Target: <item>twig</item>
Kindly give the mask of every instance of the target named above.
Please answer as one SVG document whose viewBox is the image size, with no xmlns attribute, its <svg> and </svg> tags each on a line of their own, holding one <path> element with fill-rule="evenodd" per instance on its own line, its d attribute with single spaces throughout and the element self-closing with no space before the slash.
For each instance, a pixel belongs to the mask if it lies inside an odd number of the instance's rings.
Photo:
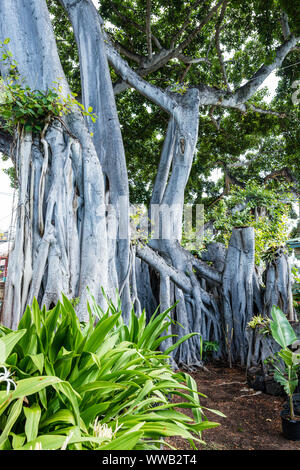
<svg viewBox="0 0 300 470">
<path fill-rule="evenodd" d="M 262 391 L 258 391 L 252 394 L 244 394 L 237 397 L 234 397 L 234 400 L 236 400 L 243 397 L 250 397 L 258 395 L 262 393 Z"/>
<path fill-rule="evenodd" d="M 236 381 L 232 381 L 234 382 L 224 382 L 216 384 L 213 384 L 213 386 L 229 385 L 233 384 L 237 384 L 242 385 L 247 383 L 246 381 L 242 382 Z"/>
<path fill-rule="evenodd" d="M 223 56 L 220 45 L 220 35 L 221 25 L 225 15 L 225 11 L 227 6 L 227 0 L 226 0 L 222 6 L 222 9 L 219 17 L 217 22 L 215 40 L 217 52 L 220 64 L 223 77 L 224 81 L 225 84 L 228 92 L 232 91 L 229 85 L 224 61 Z"/>
<path fill-rule="evenodd" d="M 147 0 L 146 17 L 146 31 L 147 43 L 148 53 L 150 60 L 152 57 L 152 45 L 151 26 L 151 0 Z"/>
</svg>

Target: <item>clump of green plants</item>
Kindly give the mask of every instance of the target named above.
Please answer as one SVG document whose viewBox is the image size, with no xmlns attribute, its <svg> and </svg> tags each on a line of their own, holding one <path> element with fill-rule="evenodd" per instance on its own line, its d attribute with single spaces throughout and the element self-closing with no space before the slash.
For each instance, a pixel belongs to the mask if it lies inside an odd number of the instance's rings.
<svg viewBox="0 0 300 470">
<path fill-rule="evenodd" d="M 218 342 L 216 341 L 210 341 L 206 340 L 202 342 L 201 343 L 201 357 L 203 360 L 204 361 L 208 361 L 212 359 L 214 354 L 214 353 L 218 352 L 220 346 Z"/>
<path fill-rule="evenodd" d="M 131 235 L 131 240 L 133 245 L 134 245 L 140 242 L 147 244 L 154 234 L 149 230 L 151 226 L 151 221 L 148 216 L 147 212 L 147 208 L 143 205 L 139 204 L 141 205 L 136 205 L 131 207 L 130 219 Z"/>
<path fill-rule="evenodd" d="M 273 356 L 268 358 L 265 362 L 271 364 L 274 371 L 274 379 L 283 386 L 284 390 L 288 396 L 290 413 L 290 419 L 294 421 L 295 417 L 293 399 L 293 395 L 298 384 L 298 372 L 300 369 L 300 354 L 293 352 L 289 347 L 298 339 L 293 329 L 285 315 L 279 308 L 274 306 L 271 311 L 272 319 L 270 322 L 270 328 L 272 336 L 276 342 L 280 345 L 281 350 Z"/>
<path fill-rule="evenodd" d="M 26 132 L 36 132 L 41 133 L 46 123 L 55 119 L 62 120 L 63 116 L 70 113 L 75 107 L 79 107 L 83 115 L 88 116 L 95 122 L 97 117 L 93 112 L 93 107 L 86 109 L 76 98 L 76 94 L 70 94 L 65 98 L 62 94 L 62 87 L 59 82 L 53 83 L 53 87 L 46 91 L 36 90 L 32 90 L 28 85 L 24 84 L 22 79 L 18 71 L 18 64 L 13 58 L 11 53 L 7 48 L 10 41 L 8 37 L 0 45 L 0 59 L 6 66 L 8 73 L 5 79 L 0 78 L 0 92 L 1 118 L 5 129 L 13 133 L 14 129 L 19 126 L 23 127 Z"/>
<path fill-rule="evenodd" d="M 254 228 L 255 234 L 255 259 L 256 265 L 264 264 L 273 260 L 277 255 L 278 250 L 287 250 L 285 246 L 288 239 L 290 229 L 288 219 L 291 209 L 292 194 L 288 190 L 288 185 L 284 185 L 280 188 L 274 187 L 267 187 L 261 186 L 254 182 L 249 182 L 245 188 L 233 187 L 229 195 L 223 198 L 209 210 L 205 212 L 205 222 L 213 221 L 214 227 L 214 241 L 224 243 L 227 247 L 234 228 L 249 226 Z"/>
<path fill-rule="evenodd" d="M 253 316 L 251 320 L 248 322 L 247 327 L 254 329 L 258 329 L 260 333 L 264 335 L 269 334 L 271 333 L 270 324 L 270 318 L 268 317 L 263 317 L 263 316 L 259 314 L 260 315 Z"/>
<path fill-rule="evenodd" d="M 172 322 L 168 318 L 169 310 L 159 314 L 155 313 L 147 324 L 145 311 L 138 318 L 132 310 L 129 326 L 124 324 L 119 301 L 116 307 L 108 300 L 108 309 L 104 313 L 92 297 L 87 305 L 89 321 L 80 324 L 71 302 L 64 296 L 52 310 L 40 309 L 36 300 L 26 310 L 16 331 L 0 326 L 0 365 L 4 368 L 0 378 L 0 450 L 66 449 L 71 450 L 135 450 L 160 449 L 162 438 L 178 435 L 186 439 L 194 449 L 196 443 L 203 443 L 202 432 L 219 424 L 207 419 L 199 400 L 201 395 L 192 377 L 182 372 L 174 372 L 168 364 L 168 355 L 173 347 L 162 353 L 158 348 L 164 338 L 163 333 Z M 193 418 L 177 411 L 177 407 L 191 409 Z M 180 402 L 172 403 L 168 397 L 180 397 Z M 178 346 L 188 336 L 175 343 L 174 348 Z M 220 417 L 225 415 L 215 411 Z"/>
<path fill-rule="evenodd" d="M 186 93 L 188 89 L 189 85 L 188 82 L 183 82 L 177 81 L 171 79 L 165 83 L 168 85 L 168 90 L 172 92 L 181 94 L 182 95 Z"/>
<path fill-rule="evenodd" d="M 207 249 L 207 245 L 215 240 L 214 234 L 209 229 L 204 233 L 198 233 L 195 227 L 191 227 L 184 230 L 182 237 L 181 244 L 184 248 L 188 250 L 195 256 L 201 258 L 201 254 Z"/>
</svg>

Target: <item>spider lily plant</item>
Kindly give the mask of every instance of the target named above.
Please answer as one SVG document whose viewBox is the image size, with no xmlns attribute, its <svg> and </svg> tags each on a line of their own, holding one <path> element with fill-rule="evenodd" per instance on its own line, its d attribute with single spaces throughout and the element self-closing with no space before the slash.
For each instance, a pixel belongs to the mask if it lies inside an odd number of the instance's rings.
<svg viewBox="0 0 300 470">
<path fill-rule="evenodd" d="M 103 450 L 160 449 L 162 438 L 178 435 L 186 439 L 194 449 L 197 444 L 203 443 L 202 431 L 220 424 L 208 420 L 199 399 L 202 395 L 197 389 L 195 381 L 188 374 L 173 371 L 168 362 L 168 354 L 159 352 L 158 347 L 169 324 L 168 311 L 154 315 L 146 325 L 145 312 L 138 318 L 132 310 L 131 320 L 128 326 L 122 322 L 120 307 L 109 303 L 108 311 L 102 312 L 93 300 L 87 306 L 90 320 L 84 324 L 79 322 L 71 302 L 64 296 L 52 310 L 40 309 L 36 300 L 26 310 L 15 332 L 0 325 L 0 363 L 4 365 L 3 382 L 6 386 L 6 390 L 0 387 L 0 449 L 34 449 Z M 176 408 L 189 408 L 193 414 L 192 418 L 176 410 Z M 12 384 L 11 373 L 14 373 L 14 390 L 7 387 Z M 175 404 L 168 397 L 180 397 Z M 224 416 L 221 412 L 214 411 L 217 415 Z"/>
</svg>

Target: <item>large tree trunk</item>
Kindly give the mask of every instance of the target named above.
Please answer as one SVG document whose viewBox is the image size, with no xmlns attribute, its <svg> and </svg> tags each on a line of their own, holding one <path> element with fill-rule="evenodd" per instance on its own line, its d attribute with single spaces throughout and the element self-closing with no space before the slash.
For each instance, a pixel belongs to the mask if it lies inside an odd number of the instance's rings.
<svg viewBox="0 0 300 470">
<path fill-rule="evenodd" d="M 224 323 L 223 327 L 226 337 L 228 352 L 233 362 L 240 361 L 241 364 L 245 364 L 247 353 L 246 327 L 253 314 L 253 284 L 255 244 L 254 237 L 254 230 L 251 226 L 246 228 L 235 228 L 230 239 L 223 276 L 223 285 L 222 290 Z"/>
<path fill-rule="evenodd" d="M 86 119 L 89 131 L 93 134 L 93 141 L 104 174 L 105 194 L 105 201 L 107 212 L 107 227 L 108 273 L 109 295 L 114 299 L 116 287 L 121 291 L 122 306 L 124 318 L 127 323 L 131 307 L 131 300 L 128 271 L 130 266 L 130 240 L 128 219 L 129 213 L 129 190 L 126 163 L 121 132 L 107 59 L 102 29 L 102 21 L 94 6 L 87 2 L 79 2 L 76 6 L 72 0 L 60 0 L 66 10 L 71 21 L 79 51 L 83 103 L 87 110 L 90 105 L 98 117 L 95 123 L 90 119 Z"/>
<path fill-rule="evenodd" d="M 293 305 L 291 278 L 291 269 L 288 256 L 286 250 L 278 249 L 274 256 L 274 259 L 268 263 L 264 275 L 265 286 L 264 299 L 264 315 L 269 316 L 271 315 L 271 310 L 274 305 L 278 306 L 288 316 L 289 320 L 296 320 Z"/>
<path fill-rule="evenodd" d="M 115 131 L 119 138 L 113 139 L 115 147 L 106 146 L 107 155 L 96 151 L 88 128 L 79 111 L 75 109 L 70 115 L 64 117 L 65 125 L 57 121 L 47 123 L 41 135 L 18 133 L 15 159 L 17 163 L 19 186 L 18 220 L 14 250 L 11 254 L 10 259 L 3 317 L 3 322 L 9 326 L 15 327 L 26 306 L 35 297 L 48 307 L 55 303 L 63 292 L 70 297 L 80 297 L 78 311 L 81 321 L 87 318 L 86 304 L 88 287 L 99 303 L 105 308 L 105 301 L 101 293 L 101 286 L 111 298 L 125 279 L 125 273 L 129 264 L 128 235 L 125 233 L 125 244 L 116 245 L 119 236 L 109 238 L 108 233 L 111 229 L 108 203 L 121 194 L 126 199 L 128 193 L 124 155 L 110 79 L 108 72 L 102 79 L 104 91 L 99 93 L 107 100 L 101 109 L 100 126 L 103 134 L 111 135 Z M 20 74 L 30 87 L 46 91 L 60 78 L 64 98 L 70 92 L 60 64 L 48 11 L 44 1 L 3 0 L 1 4 L 0 39 L 10 38 L 9 47 L 17 63 Z M 109 158 L 116 162 L 112 169 L 114 176 L 107 182 L 108 171 L 104 172 Z M 105 54 L 101 54 L 102 68 L 108 68 Z M 129 310 L 129 299 L 123 303 L 125 315 Z M 125 206 L 122 211 L 127 229 L 128 219 Z M 117 224 L 117 233 L 119 217 L 114 217 Z M 122 186 L 117 184 L 123 177 Z M 6 70 L 0 69 L 3 76 Z M 94 106 L 97 112 L 97 102 Z"/>
</svg>

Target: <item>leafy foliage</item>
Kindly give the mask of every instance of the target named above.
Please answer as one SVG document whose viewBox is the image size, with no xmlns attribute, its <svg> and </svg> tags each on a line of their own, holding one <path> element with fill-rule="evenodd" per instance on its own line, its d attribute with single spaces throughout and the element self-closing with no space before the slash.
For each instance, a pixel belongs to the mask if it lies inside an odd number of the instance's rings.
<svg viewBox="0 0 300 470">
<path fill-rule="evenodd" d="M 214 229 L 214 240 L 224 243 L 227 245 L 234 227 L 253 226 L 255 231 L 256 259 L 257 266 L 264 261 L 271 261 L 276 254 L 279 247 L 284 247 L 288 238 L 289 232 L 289 228 L 288 217 L 290 213 L 293 196 L 288 190 L 288 185 L 284 191 L 284 186 L 280 188 L 275 186 L 265 187 L 251 182 L 243 187 L 233 187 L 229 195 L 223 198 L 209 210 L 205 212 L 206 222 L 213 221 Z"/>
<path fill-rule="evenodd" d="M 268 359 L 267 361 L 271 363 L 274 369 L 274 379 L 282 385 L 289 398 L 290 410 L 290 419 L 294 419 L 293 395 L 298 383 L 298 377 L 297 373 L 300 367 L 300 355 L 291 351 L 288 347 L 297 340 L 297 336 L 283 312 L 278 308 L 274 306 L 271 311 L 272 319 L 270 322 L 270 327 L 273 338 L 282 348 L 275 356 Z M 285 368 L 283 370 L 279 361 L 283 361 Z"/>
<path fill-rule="evenodd" d="M 13 58 L 11 52 L 5 49 L 10 41 L 8 37 L 0 46 L 2 54 L 1 60 L 8 66 L 9 72 L 9 78 L 5 80 L 0 77 L 0 91 L 1 117 L 5 123 L 5 128 L 11 131 L 18 125 L 24 126 L 25 132 L 41 132 L 46 123 L 56 118 L 62 118 L 63 115 L 68 114 L 73 110 L 75 106 L 79 106 L 83 114 L 91 118 L 95 123 L 96 117 L 91 106 L 87 111 L 82 104 L 76 100 L 76 94 L 68 95 L 66 99 L 62 95 L 62 88 L 59 82 L 53 84 L 53 88 L 46 91 L 37 90 L 33 90 L 27 85 L 23 84 L 17 69 L 17 64 Z"/>
<path fill-rule="evenodd" d="M 264 335 L 269 334 L 271 333 L 270 326 L 270 318 L 268 317 L 264 317 L 261 315 L 257 315 L 252 317 L 252 319 L 248 322 L 247 327 L 253 329 L 258 328 L 259 332 Z"/>
<path fill-rule="evenodd" d="M 272 60 L 277 45 L 283 41 L 281 22 L 282 11 L 289 15 L 291 32 L 297 34 L 297 7 L 284 0 L 252 0 L 248 3 L 237 0 L 228 2 L 222 21 L 220 7 L 198 33 L 193 33 L 215 4 L 214 2 L 156 0 L 151 2 L 152 57 L 169 48 L 174 40 L 174 48 L 188 40 L 181 54 L 196 61 L 192 65 L 171 57 L 169 61 L 147 75 L 146 79 L 153 85 L 180 94 L 190 87 L 206 84 L 219 89 L 227 89 L 216 44 L 216 29 L 220 27 L 219 35 L 220 45 L 229 86 L 233 90 L 252 77 L 262 64 Z M 292 83 L 299 78 L 299 52 L 296 48 L 284 61 L 277 90 L 277 96 L 270 104 L 265 103 L 268 93 L 267 88 L 260 89 L 251 100 L 251 104 L 264 109 L 271 108 L 286 117 L 282 118 L 269 114 L 259 114 L 249 109 L 247 113 L 204 106 L 200 111 L 199 139 L 192 169 L 186 189 L 186 202 L 209 203 L 221 194 L 224 184 L 224 177 L 217 182 L 210 179 L 211 171 L 236 162 L 244 154 L 250 164 L 246 169 L 241 167 L 233 171 L 239 180 L 253 179 L 260 183 L 260 175 L 287 166 L 299 177 L 299 106 L 291 107 Z M 132 203 L 149 203 L 163 140 L 167 126 L 168 116 L 132 89 L 128 89 L 116 98 L 126 154 L 130 187 L 130 199 Z M 105 0 L 100 2 L 100 11 L 106 31 L 117 45 L 122 47 L 121 52 L 134 70 L 143 70 L 149 59 L 146 34 L 147 3 L 139 0 L 113 1 Z M 55 0 L 47 0 L 53 24 L 62 65 L 73 90 L 81 94 L 78 52 L 69 20 L 59 2 Z M 119 77 L 111 69 L 112 81 L 117 82 Z M 131 57 L 142 60 L 140 64 Z"/>
<path fill-rule="evenodd" d="M 14 380 L 16 387 L 8 393 L 4 390 L 0 391 L 0 444 L 2 449 L 55 449 L 66 448 L 72 450 L 99 449 L 103 450 L 158 449 L 162 437 L 179 435 L 187 439 L 193 447 L 195 442 L 202 442 L 201 431 L 219 424 L 208 421 L 199 402 L 199 393 L 193 379 L 185 374 L 173 372 L 167 362 L 169 350 L 164 355 L 156 349 L 164 338 L 162 334 L 169 324 L 167 320 L 168 311 L 152 317 L 146 326 L 145 311 L 138 319 L 132 311 L 129 327 L 123 323 L 120 308 L 109 302 L 107 313 L 101 310 L 94 300 L 87 306 L 89 313 L 89 322 L 80 324 L 70 300 L 63 296 L 63 301 L 58 303 L 52 310 L 40 309 L 36 300 L 26 311 L 19 324 L 18 330 L 14 332 L 3 326 L 0 330 L 0 361 L 13 374 L 8 377 Z M 182 403 L 176 405 L 193 410 L 194 419 L 174 410 L 175 405 L 169 402 L 169 395 L 182 397 Z"/>
<path fill-rule="evenodd" d="M 202 348 L 202 358 L 204 361 L 208 361 L 212 359 L 214 353 L 218 351 L 220 346 L 218 342 L 216 341 L 203 341 Z"/>
</svg>

